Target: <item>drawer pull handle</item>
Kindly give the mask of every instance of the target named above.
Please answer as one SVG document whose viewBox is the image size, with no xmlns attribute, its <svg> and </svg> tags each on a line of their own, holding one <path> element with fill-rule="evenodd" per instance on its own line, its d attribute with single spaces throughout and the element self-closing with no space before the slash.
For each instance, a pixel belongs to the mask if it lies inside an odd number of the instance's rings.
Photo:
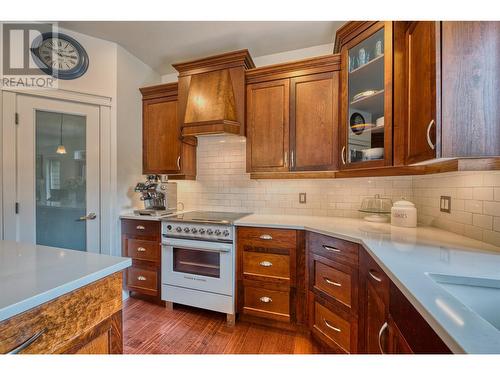
<svg viewBox="0 0 500 375">
<path fill-rule="evenodd" d="M 145 277 L 141 275 L 137 277 L 137 280 L 142 281 L 146 281 L 146 277 Z"/>
<path fill-rule="evenodd" d="M 136 228 L 138 230 L 145 230 L 145 227 L 142 225 L 137 225 Z"/>
<path fill-rule="evenodd" d="M 263 240 L 271 240 L 274 238 L 270 235 L 268 234 L 264 234 L 259 237 L 259 238 Z"/>
<path fill-rule="evenodd" d="M 260 266 L 265 267 L 271 267 L 273 265 L 272 262 L 268 261 L 263 261 L 259 263 Z"/>
<path fill-rule="evenodd" d="M 18 354 L 22 351 L 28 347 L 37 340 L 40 336 L 46 332 L 46 331 L 45 327 L 44 329 L 40 331 L 32 336 L 15 348 L 8 352 L 6 353 L 9 354 Z"/>
<path fill-rule="evenodd" d="M 337 287 L 341 287 L 342 286 L 341 283 L 338 283 L 333 281 L 326 277 L 324 277 L 325 282 L 331 285 L 333 285 Z"/>
<path fill-rule="evenodd" d="M 385 322 L 384 323 L 380 329 L 378 335 L 378 343 L 381 354 L 385 354 L 385 353 L 382 347 L 381 340 L 383 333 L 387 328 L 389 323 Z"/>
<path fill-rule="evenodd" d="M 430 136 L 430 132 L 432 127 L 435 123 L 434 119 L 432 119 L 428 125 L 426 135 L 427 142 L 430 148 L 433 150 L 435 149 L 435 145 L 433 144 Z"/>
<path fill-rule="evenodd" d="M 341 251 L 341 250 L 334 247 L 329 246 L 327 245 L 323 245 L 323 248 L 329 251 L 340 253 Z"/>
<path fill-rule="evenodd" d="M 139 252 L 144 252 L 147 250 L 143 247 L 138 247 L 137 250 Z"/>
<path fill-rule="evenodd" d="M 272 299 L 271 298 L 267 296 L 262 296 L 264 297 L 260 297 L 260 301 L 264 303 L 271 303 L 272 301 Z"/>
<path fill-rule="evenodd" d="M 376 281 L 378 282 L 382 282 L 382 279 L 379 277 L 375 276 L 376 271 L 370 270 L 368 271 L 370 272 L 368 272 L 371 277 Z"/>
<path fill-rule="evenodd" d="M 338 328 L 334 326 L 330 323 L 324 318 L 323 317 L 323 321 L 326 326 L 331 329 L 337 332 L 341 332 L 341 329 Z"/>
</svg>

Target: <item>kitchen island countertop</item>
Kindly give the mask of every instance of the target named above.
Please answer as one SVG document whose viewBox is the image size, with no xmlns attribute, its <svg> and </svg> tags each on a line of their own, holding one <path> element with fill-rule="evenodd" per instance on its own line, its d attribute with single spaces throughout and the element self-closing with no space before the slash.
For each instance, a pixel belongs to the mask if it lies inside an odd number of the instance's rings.
<svg viewBox="0 0 500 375">
<path fill-rule="evenodd" d="M 9 241 L 0 240 L 0 322 L 28 310 L 119 271 L 131 266 L 131 258 L 117 257 L 98 254 Z"/>
</svg>

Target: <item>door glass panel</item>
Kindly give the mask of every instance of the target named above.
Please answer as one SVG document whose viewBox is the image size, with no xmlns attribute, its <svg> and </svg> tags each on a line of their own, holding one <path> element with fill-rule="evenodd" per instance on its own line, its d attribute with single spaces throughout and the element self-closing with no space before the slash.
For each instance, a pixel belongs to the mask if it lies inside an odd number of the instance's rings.
<svg viewBox="0 0 500 375">
<path fill-rule="evenodd" d="M 384 28 L 378 31 L 349 50 L 348 85 L 348 106 L 347 131 L 348 135 L 347 160 L 351 163 L 364 161 L 384 159 Z"/>
<path fill-rule="evenodd" d="M 174 258 L 173 267 L 175 272 L 181 272 L 194 275 L 207 276 L 216 278 L 220 278 L 220 253 L 218 252 L 201 251 L 192 249 L 180 248 L 173 247 L 173 254 Z"/>
<path fill-rule="evenodd" d="M 78 219 L 86 214 L 86 120 L 84 116 L 65 114 L 36 110 L 36 184 L 35 188 L 36 196 L 36 244 L 85 251 L 87 247 L 86 240 L 86 222 Z"/>
</svg>

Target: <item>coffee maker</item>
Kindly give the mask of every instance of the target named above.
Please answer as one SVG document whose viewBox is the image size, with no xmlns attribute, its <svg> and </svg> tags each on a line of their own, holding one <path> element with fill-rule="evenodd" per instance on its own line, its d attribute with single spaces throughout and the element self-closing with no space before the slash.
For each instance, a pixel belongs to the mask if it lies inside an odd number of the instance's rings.
<svg viewBox="0 0 500 375">
<path fill-rule="evenodd" d="M 161 182 L 161 175 L 148 175 L 146 181 L 138 183 L 133 191 L 140 193 L 140 200 L 144 202 L 144 209 L 134 210 L 134 213 L 138 215 L 160 216 L 172 213 L 177 210 L 177 184 L 170 182 Z"/>
</svg>

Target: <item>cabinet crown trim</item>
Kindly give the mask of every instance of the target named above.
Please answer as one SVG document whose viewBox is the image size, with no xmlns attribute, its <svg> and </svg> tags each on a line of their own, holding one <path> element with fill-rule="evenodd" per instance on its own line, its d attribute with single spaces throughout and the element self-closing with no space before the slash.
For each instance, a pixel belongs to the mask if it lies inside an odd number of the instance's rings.
<svg viewBox="0 0 500 375">
<path fill-rule="evenodd" d="M 246 69 L 256 68 L 249 51 L 247 49 L 239 50 L 203 58 L 180 63 L 172 64 L 173 67 L 180 73 L 179 76 L 189 75 L 214 70 L 218 70 L 226 68 L 242 66 Z"/>
</svg>

